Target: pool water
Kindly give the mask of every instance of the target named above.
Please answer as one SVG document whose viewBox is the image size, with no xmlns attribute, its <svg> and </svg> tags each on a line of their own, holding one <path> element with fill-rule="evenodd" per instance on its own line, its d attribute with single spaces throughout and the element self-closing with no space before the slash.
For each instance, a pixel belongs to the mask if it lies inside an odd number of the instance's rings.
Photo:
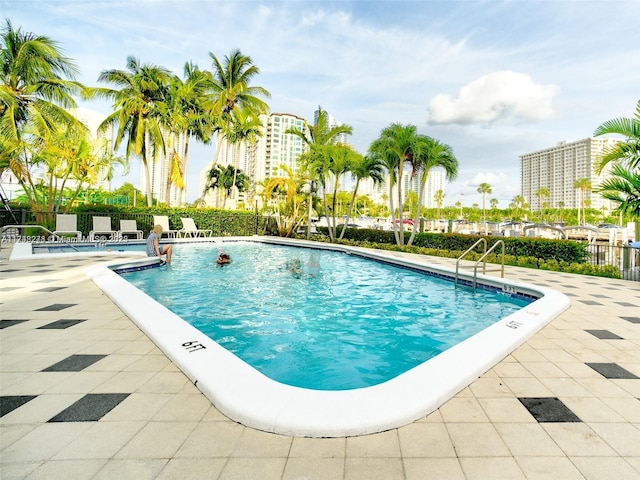
<svg viewBox="0 0 640 480">
<path fill-rule="evenodd" d="M 531 300 L 512 297 L 501 292 L 463 288 L 454 289 L 453 282 L 416 271 L 337 252 L 246 242 L 224 243 L 223 248 L 231 255 L 232 263 L 221 267 L 215 264 L 220 244 L 179 245 L 175 248 L 171 265 L 120 274 L 127 280 L 243 360 L 272 379 L 288 385 L 320 390 L 341 390 L 361 388 L 385 382 L 422 363 L 527 305 Z M 288 268 L 291 261 L 299 261 L 302 270 Z"/>
</svg>

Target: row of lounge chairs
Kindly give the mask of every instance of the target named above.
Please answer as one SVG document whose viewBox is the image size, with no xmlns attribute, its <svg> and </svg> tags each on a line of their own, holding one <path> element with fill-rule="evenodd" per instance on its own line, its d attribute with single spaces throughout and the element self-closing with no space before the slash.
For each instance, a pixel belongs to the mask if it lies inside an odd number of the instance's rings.
<svg viewBox="0 0 640 480">
<path fill-rule="evenodd" d="M 125 238 L 134 237 L 137 239 L 143 239 L 143 231 L 137 228 L 137 224 L 136 220 L 120 220 L 120 229 L 115 231 L 112 227 L 111 217 L 98 216 L 93 218 L 93 228 L 89 233 L 89 241 L 93 242 L 100 240 L 115 240 Z M 154 225 L 161 225 L 164 233 L 170 238 L 174 238 L 182 236 L 187 237 L 206 237 L 211 236 L 212 230 L 208 229 L 198 229 L 192 218 L 181 218 L 183 228 L 179 230 L 173 230 L 169 228 L 169 223 L 168 216 L 154 216 Z M 78 241 L 82 238 L 82 232 L 77 229 L 77 215 L 73 214 L 58 214 L 56 217 L 56 228 L 53 233 L 58 236 L 75 236 Z"/>
</svg>

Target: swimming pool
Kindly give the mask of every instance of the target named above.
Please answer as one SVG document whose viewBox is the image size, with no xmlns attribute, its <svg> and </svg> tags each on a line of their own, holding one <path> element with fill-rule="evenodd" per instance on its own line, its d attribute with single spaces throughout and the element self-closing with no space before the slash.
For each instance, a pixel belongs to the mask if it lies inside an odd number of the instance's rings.
<svg viewBox="0 0 640 480">
<path fill-rule="evenodd" d="M 479 276 L 479 283 L 498 289 L 541 298 L 483 329 L 471 337 L 389 380 L 368 387 L 343 390 L 315 390 L 287 385 L 273 380 L 255 369 L 105 266 L 88 268 L 89 276 L 156 344 L 225 415 L 234 420 L 254 428 L 286 435 L 324 437 L 352 436 L 378 432 L 408 424 L 433 411 L 501 360 L 569 306 L 568 298 L 556 291 L 541 287 L 514 283 L 495 277 Z M 346 252 L 451 277 L 454 272 L 445 268 L 432 266 L 400 253 L 268 237 L 253 237 L 251 241 L 302 246 Z M 137 261 L 125 263 L 112 262 L 112 268 L 136 268 Z M 149 264 L 149 258 L 141 261 Z"/>
<path fill-rule="evenodd" d="M 321 390 L 338 390 L 367 387 L 387 381 L 418 365 L 532 302 L 533 298 L 511 295 L 495 289 L 477 290 L 474 294 L 463 288 L 454 289 L 451 281 L 418 271 L 339 252 L 244 241 L 229 243 L 224 247 L 234 261 L 221 269 L 213 260 L 218 256 L 219 245 L 209 244 L 176 249 L 170 267 L 122 272 L 122 277 L 164 305 L 180 317 L 271 379 L 293 386 Z"/>
</svg>

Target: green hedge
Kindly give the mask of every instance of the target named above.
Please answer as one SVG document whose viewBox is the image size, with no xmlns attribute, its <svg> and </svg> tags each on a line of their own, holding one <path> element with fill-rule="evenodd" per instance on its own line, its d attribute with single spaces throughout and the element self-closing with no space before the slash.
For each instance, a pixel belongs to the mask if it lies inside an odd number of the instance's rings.
<svg viewBox="0 0 640 480">
<path fill-rule="evenodd" d="M 487 249 L 499 240 L 503 240 L 505 244 L 505 255 L 510 255 L 517 259 L 531 257 L 544 261 L 553 260 L 570 263 L 583 263 L 587 261 L 588 255 L 587 245 L 582 242 L 566 240 L 553 240 L 537 238 L 516 238 L 487 237 Z M 469 248 L 482 237 L 475 235 L 467 235 L 447 233 L 417 233 L 412 246 L 418 248 L 455 252 L 457 257 Z M 344 239 L 350 240 L 361 243 L 366 242 L 373 244 L 388 245 L 395 245 L 394 233 L 367 229 L 347 229 Z M 405 245 L 411 235 L 405 231 Z M 477 253 L 482 253 L 482 244 L 475 249 Z M 327 229 L 318 229 L 325 234 Z M 501 248 L 497 247 L 495 251 L 499 252 Z"/>
<path fill-rule="evenodd" d="M 247 211 L 231 211 L 208 208 L 187 208 L 153 207 L 141 206 L 137 207 L 116 205 L 77 205 L 69 213 L 78 215 L 78 228 L 86 237 L 92 229 L 92 216 L 107 216 L 111 218 L 111 228 L 119 231 L 121 219 L 130 220 L 136 220 L 137 226 L 146 236 L 153 227 L 153 215 L 168 215 L 170 228 L 176 230 L 182 229 L 181 217 L 191 217 L 199 229 L 211 229 L 213 236 L 247 236 L 263 232 L 262 217 L 257 216 L 255 212 Z M 51 230 L 55 230 L 55 214 L 47 212 L 37 216 L 40 220 L 36 221 L 36 216 L 31 211 L 15 211 L 20 221 L 25 220 L 26 224 L 39 223 Z M 3 219 L 3 223 L 10 224 L 14 221 L 9 218 Z"/>
</svg>

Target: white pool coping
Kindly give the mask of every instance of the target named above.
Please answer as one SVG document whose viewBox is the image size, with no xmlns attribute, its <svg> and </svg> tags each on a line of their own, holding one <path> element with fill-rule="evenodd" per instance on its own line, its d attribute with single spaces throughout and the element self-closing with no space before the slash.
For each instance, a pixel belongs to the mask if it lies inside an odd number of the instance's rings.
<svg viewBox="0 0 640 480">
<path fill-rule="evenodd" d="M 289 436 L 322 437 L 346 437 L 381 432 L 408 424 L 432 412 L 508 355 L 553 319 L 569 307 L 570 302 L 567 296 L 551 289 L 478 274 L 478 282 L 531 295 L 541 295 L 539 299 L 435 357 L 384 383 L 366 388 L 338 391 L 321 391 L 289 386 L 270 379 L 246 363 L 125 280 L 105 265 L 87 268 L 87 274 L 188 377 L 221 412 L 231 419 L 253 428 Z M 236 239 L 220 239 L 220 241 L 248 240 L 351 252 L 378 259 L 453 276 L 454 270 L 413 262 L 399 253 L 338 245 L 268 237 L 243 237 Z M 148 260 L 124 262 L 133 266 Z M 108 265 L 123 265 L 122 259 Z M 469 273 L 462 273 L 461 278 L 469 279 Z"/>
</svg>

